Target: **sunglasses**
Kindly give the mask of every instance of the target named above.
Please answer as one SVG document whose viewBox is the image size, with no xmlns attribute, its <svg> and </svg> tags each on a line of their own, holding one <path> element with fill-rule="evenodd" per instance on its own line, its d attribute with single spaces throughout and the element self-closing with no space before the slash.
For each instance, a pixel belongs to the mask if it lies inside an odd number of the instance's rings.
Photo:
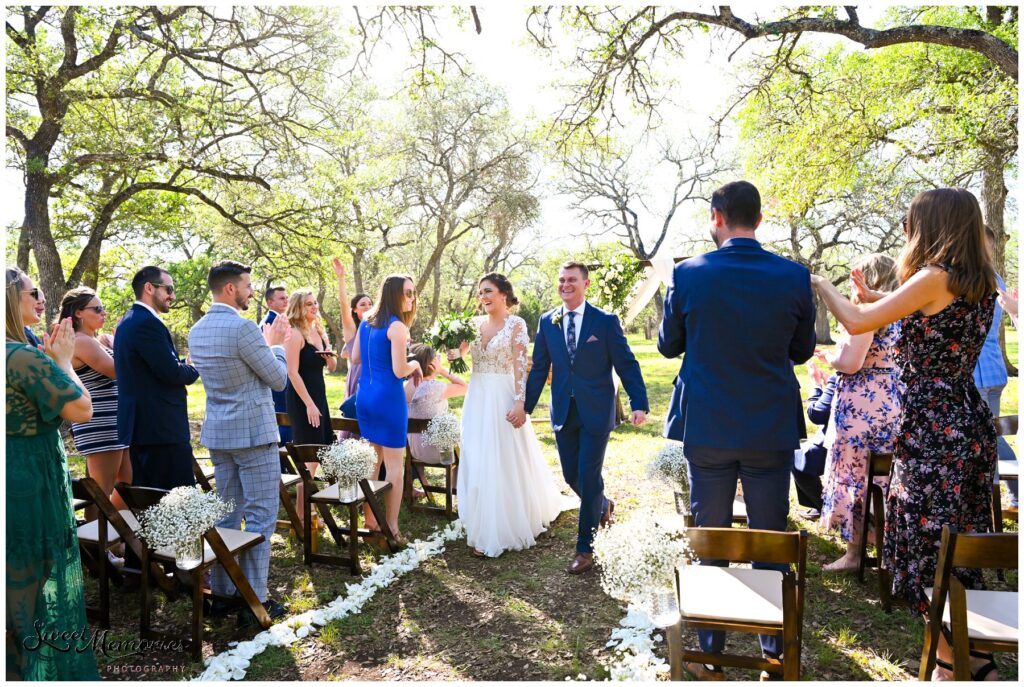
<svg viewBox="0 0 1024 687">
<path fill-rule="evenodd" d="M 105 307 L 101 305 L 97 306 L 88 306 L 81 309 L 86 310 L 94 310 L 98 314 L 103 314 L 107 312 Z"/>
<path fill-rule="evenodd" d="M 416 294 L 415 290 L 404 290 L 404 295 L 409 298 L 415 298 Z"/>
<path fill-rule="evenodd" d="M 40 299 L 40 288 L 33 288 L 33 289 L 26 291 L 34 300 L 39 301 Z"/>
<path fill-rule="evenodd" d="M 148 282 L 158 288 L 161 287 L 165 288 L 168 294 L 174 294 L 174 285 L 167 284 L 160 282 Z"/>
</svg>

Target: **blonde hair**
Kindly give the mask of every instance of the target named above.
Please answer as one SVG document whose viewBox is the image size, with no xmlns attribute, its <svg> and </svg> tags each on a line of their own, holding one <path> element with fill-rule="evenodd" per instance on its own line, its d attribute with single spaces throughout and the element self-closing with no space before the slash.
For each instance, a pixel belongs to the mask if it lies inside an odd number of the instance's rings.
<svg viewBox="0 0 1024 687">
<path fill-rule="evenodd" d="M 853 262 L 852 269 L 860 269 L 863 273 L 866 284 L 869 289 L 886 293 L 894 291 L 898 288 L 897 267 L 896 261 L 890 256 L 878 253 L 873 253 L 862 256 Z M 881 334 L 888 330 L 890 325 L 885 325 L 876 331 Z M 853 301 L 857 304 L 858 300 L 854 293 Z"/>
<path fill-rule="evenodd" d="M 975 196 L 963 188 L 941 188 L 918 193 L 912 201 L 906 219 L 908 241 L 900 257 L 898 274 L 901 282 L 905 282 L 919 270 L 930 265 L 943 266 L 948 273 L 948 290 L 975 305 L 996 291 L 995 274 L 990 253 L 986 243 L 981 209 Z"/>
<path fill-rule="evenodd" d="M 294 291 L 289 298 L 285 316 L 292 327 L 298 330 L 307 341 L 309 337 L 309 325 L 303 313 L 306 297 L 315 297 L 312 290 L 308 288 L 302 288 Z M 312 325 L 320 335 L 325 347 L 329 348 L 329 339 L 321 318 L 317 316 Z"/>
<path fill-rule="evenodd" d="M 21 296 L 25 274 L 18 268 L 6 268 L 6 340 L 27 344 L 28 342 L 25 332 L 25 326 L 21 310 Z"/>
</svg>

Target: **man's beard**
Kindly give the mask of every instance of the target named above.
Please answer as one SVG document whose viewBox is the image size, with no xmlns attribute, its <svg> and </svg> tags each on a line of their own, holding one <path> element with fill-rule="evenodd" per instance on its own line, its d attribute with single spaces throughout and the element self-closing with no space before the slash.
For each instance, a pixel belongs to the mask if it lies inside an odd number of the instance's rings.
<svg viewBox="0 0 1024 687">
<path fill-rule="evenodd" d="M 237 309 L 242 310 L 247 310 L 249 298 L 244 298 L 240 295 L 236 295 L 235 302 Z"/>
<path fill-rule="evenodd" d="M 721 248 L 721 242 L 717 234 L 715 227 L 712 227 L 709 232 L 712 239 L 716 246 L 716 247 Z"/>
</svg>

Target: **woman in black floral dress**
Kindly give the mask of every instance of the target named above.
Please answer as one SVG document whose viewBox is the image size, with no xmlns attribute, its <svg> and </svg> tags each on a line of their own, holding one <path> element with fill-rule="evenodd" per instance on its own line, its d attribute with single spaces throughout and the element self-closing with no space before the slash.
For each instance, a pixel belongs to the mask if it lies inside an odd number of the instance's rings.
<svg viewBox="0 0 1024 687">
<path fill-rule="evenodd" d="M 838 320 L 854 335 L 902 318 L 902 331 L 896 345 L 896 356 L 906 388 L 887 502 L 884 556 L 887 568 L 893 573 L 893 595 L 909 602 L 912 611 L 919 614 L 928 609 L 924 589 L 933 585 L 942 526 L 949 525 L 962 532 L 982 532 L 990 530 L 991 478 L 996 460 L 996 435 L 993 418 L 974 384 L 972 373 L 993 317 L 996 289 L 993 266 L 984 241 L 984 225 L 976 197 L 962 189 L 938 189 L 917 194 L 904 221 L 908 241 L 900 259 L 900 288 L 888 295 L 869 291 L 858 273 L 852 276 L 862 306 L 852 305 L 829 281 L 813 275 L 812 282 Z M 980 570 L 956 570 L 956 574 L 969 589 L 981 586 Z M 948 661 L 949 651 L 943 640 L 939 656 Z M 984 669 L 975 672 L 978 678 L 995 673 Z M 988 665 L 984 660 L 974 659 L 973 663 Z"/>
</svg>

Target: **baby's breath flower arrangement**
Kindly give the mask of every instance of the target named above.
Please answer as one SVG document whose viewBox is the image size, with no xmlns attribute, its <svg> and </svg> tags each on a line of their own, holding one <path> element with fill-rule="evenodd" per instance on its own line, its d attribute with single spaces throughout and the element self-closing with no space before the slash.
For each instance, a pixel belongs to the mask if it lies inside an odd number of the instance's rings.
<svg viewBox="0 0 1024 687">
<path fill-rule="evenodd" d="M 180 563 L 184 568 L 184 557 L 193 565 L 199 561 L 194 560 L 195 552 L 191 551 L 207 531 L 233 510 L 233 503 L 222 499 L 214 492 L 204 492 L 197 486 L 188 487 L 184 486 L 173 489 L 156 504 L 144 510 L 139 516 L 140 534 L 149 546 L 154 549 L 169 548 L 175 551 Z M 188 557 L 181 553 L 186 550 L 191 550 Z M 197 557 L 202 560 L 202 547 Z"/>
<path fill-rule="evenodd" d="M 330 482 L 339 484 L 339 488 L 350 489 L 361 479 L 369 479 L 377 462 L 377 455 L 372 445 L 362 439 L 347 439 L 322 448 L 317 452 L 321 462 L 322 475 Z"/>
<path fill-rule="evenodd" d="M 688 464 L 684 452 L 683 443 L 669 440 L 647 466 L 646 472 L 648 479 L 659 481 L 673 489 L 676 495 L 677 510 L 681 513 L 689 513 L 689 491 Z"/>
<path fill-rule="evenodd" d="M 604 591 L 614 598 L 627 602 L 645 603 L 654 590 L 673 586 L 674 572 L 677 567 L 688 561 L 694 561 L 695 557 L 689 545 L 685 527 L 677 529 L 659 522 L 652 512 L 642 511 L 633 515 L 630 519 L 597 531 L 593 543 L 595 558 L 601 568 L 601 584 Z"/>
<path fill-rule="evenodd" d="M 592 289 L 595 295 L 596 304 L 603 308 L 620 316 L 624 316 L 629 306 L 631 294 L 643 273 L 643 268 L 638 260 L 628 255 L 618 254 L 605 261 L 602 266 L 596 269 Z"/>
<path fill-rule="evenodd" d="M 460 439 L 461 427 L 459 419 L 451 413 L 444 413 L 431 419 L 424 433 L 424 440 L 429 444 L 437 448 L 441 455 L 443 464 L 451 464 L 454 460 L 454 447 L 458 444 Z"/>
<path fill-rule="evenodd" d="M 473 314 L 471 310 L 466 312 L 441 317 L 426 333 L 425 342 L 437 351 L 458 350 L 463 342 L 470 343 L 476 339 L 477 330 L 472 321 Z M 468 366 L 461 356 L 451 361 L 450 368 L 453 373 L 462 374 L 468 372 Z"/>
</svg>

